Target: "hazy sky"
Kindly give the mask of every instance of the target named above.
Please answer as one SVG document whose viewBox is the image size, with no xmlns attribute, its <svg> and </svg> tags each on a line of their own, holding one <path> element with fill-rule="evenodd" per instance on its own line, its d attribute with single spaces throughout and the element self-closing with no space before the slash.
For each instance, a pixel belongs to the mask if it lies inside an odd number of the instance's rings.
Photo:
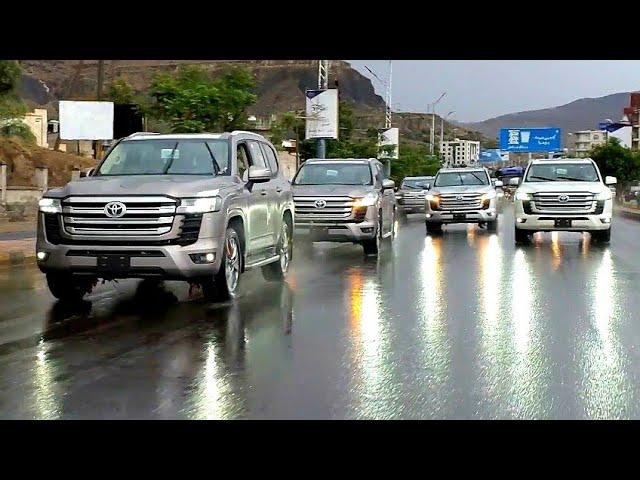
<svg viewBox="0 0 640 480">
<path fill-rule="evenodd" d="M 393 61 L 392 98 L 393 109 L 399 111 L 426 112 L 428 104 L 434 101 L 446 90 L 447 94 L 436 107 L 436 113 L 456 112 L 449 118 L 461 122 L 483 120 L 503 114 L 562 105 L 583 97 L 598 97 L 621 92 L 640 90 L 640 61 L 624 60 L 589 60 L 585 61 L 569 60 L 534 61 L 462 60 L 448 61 L 440 60 Z M 386 81 L 388 73 L 388 60 L 348 60 L 356 69 L 368 77 L 373 77 L 363 66 L 368 66 L 381 78 Z M 373 78 L 376 91 L 384 97 L 384 87 Z"/>
</svg>

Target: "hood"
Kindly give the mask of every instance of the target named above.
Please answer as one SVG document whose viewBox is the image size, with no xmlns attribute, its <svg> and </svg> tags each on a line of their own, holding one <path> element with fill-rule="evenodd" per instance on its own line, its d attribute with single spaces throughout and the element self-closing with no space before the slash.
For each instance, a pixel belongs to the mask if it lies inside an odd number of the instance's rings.
<svg viewBox="0 0 640 480">
<path fill-rule="evenodd" d="M 522 184 L 518 187 L 518 191 L 530 193 L 535 192 L 584 192 L 599 193 L 608 190 L 607 186 L 600 182 L 531 182 Z"/>
<path fill-rule="evenodd" d="M 459 186 L 437 187 L 433 187 L 429 192 L 430 194 L 443 193 L 461 194 L 464 193 L 486 193 L 495 189 L 492 185 L 470 185 L 468 186 Z"/>
<path fill-rule="evenodd" d="M 292 185 L 294 195 L 305 196 L 339 196 L 360 197 L 364 196 L 368 193 L 374 191 L 374 187 L 370 185 Z"/>
<path fill-rule="evenodd" d="M 75 195 L 166 195 L 174 197 L 186 197 L 193 196 L 200 192 L 224 188 L 234 185 L 237 181 L 232 177 L 226 176 L 222 177 L 175 175 L 144 175 L 134 176 L 105 176 L 87 177 L 68 183 L 65 187 L 53 189 L 47 192 L 47 196 L 58 197 L 63 197 Z"/>
</svg>

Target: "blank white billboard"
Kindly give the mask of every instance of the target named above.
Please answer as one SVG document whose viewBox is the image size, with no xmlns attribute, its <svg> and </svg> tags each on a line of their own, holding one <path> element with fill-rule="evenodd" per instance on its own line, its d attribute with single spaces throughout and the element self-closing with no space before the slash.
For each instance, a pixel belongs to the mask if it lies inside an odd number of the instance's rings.
<svg viewBox="0 0 640 480">
<path fill-rule="evenodd" d="M 388 146 L 392 146 L 394 147 L 390 152 L 386 152 L 380 149 L 380 158 L 385 158 L 398 159 L 399 151 L 399 128 L 394 127 L 388 129 L 381 132 L 379 142 L 379 147 Z"/>
<path fill-rule="evenodd" d="M 60 140 L 109 140 L 113 139 L 114 112 L 114 102 L 84 101 L 59 101 Z"/>
<path fill-rule="evenodd" d="M 329 89 L 327 90 L 307 90 L 306 95 L 306 139 L 321 138 L 325 138 L 338 139 L 338 93 L 337 89 Z"/>
</svg>

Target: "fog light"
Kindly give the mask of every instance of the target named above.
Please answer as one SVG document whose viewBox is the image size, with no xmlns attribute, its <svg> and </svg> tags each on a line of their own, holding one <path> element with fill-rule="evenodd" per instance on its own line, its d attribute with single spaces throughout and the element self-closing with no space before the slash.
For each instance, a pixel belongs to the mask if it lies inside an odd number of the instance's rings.
<svg viewBox="0 0 640 480">
<path fill-rule="evenodd" d="M 203 253 L 191 254 L 189 255 L 192 261 L 197 264 L 202 264 L 213 263 L 215 259 L 215 253 L 211 252 L 207 253 Z"/>
<path fill-rule="evenodd" d="M 38 260 L 41 261 L 45 261 L 48 257 L 48 252 L 39 251 L 36 255 Z"/>
<path fill-rule="evenodd" d="M 526 219 L 518 217 L 516 220 L 517 223 L 525 223 L 526 221 Z"/>
<path fill-rule="evenodd" d="M 432 216 L 432 214 L 428 214 L 430 213 L 426 214 L 426 218 L 431 218 Z"/>
<path fill-rule="evenodd" d="M 361 228 L 361 231 L 364 233 L 372 233 L 373 231 L 373 227 L 367 227 L 365 228 Z"/>
<path fill-rule="evenodd" d="M 603 218 L 602 217 L 601 222 L 606 224 L 611 223 L 611 219 L 609 218 Z"/>
</svg>

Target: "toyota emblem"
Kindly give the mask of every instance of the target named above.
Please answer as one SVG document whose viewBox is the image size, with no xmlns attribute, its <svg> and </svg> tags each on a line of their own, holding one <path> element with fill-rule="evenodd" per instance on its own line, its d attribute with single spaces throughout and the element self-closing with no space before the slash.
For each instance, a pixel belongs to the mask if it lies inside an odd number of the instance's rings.
<svg viewBox="0 0 640 480">
<path fill-rule="evenodd" d="M 457 197 L 456 195 L 456 200 L 463 200 L 464 197 L 462 195 L 458 195 Z"/>
<path fill-rule="evenodd" d="M 558 197 L 558 201 L 564 203 L 565 203 L 569 201 L 569 196 L 567 195 L 561 195 Z"/>
<path fill-rule="evenodd" d="M 105 215 L 110 218 L 118 218 L 123 216 L 126 212 L 126 205 L 121 202 L 113 201 L 115 202 L 110 202 L 105 205 L 104 210 Z"/>
<path fill-rule="evenodd" d="M 326 201 L 322 199 L 319 199 L 315 201 L 315 207 L 319 209 L 322 209 L 326 207 Z"/>
</svg>

